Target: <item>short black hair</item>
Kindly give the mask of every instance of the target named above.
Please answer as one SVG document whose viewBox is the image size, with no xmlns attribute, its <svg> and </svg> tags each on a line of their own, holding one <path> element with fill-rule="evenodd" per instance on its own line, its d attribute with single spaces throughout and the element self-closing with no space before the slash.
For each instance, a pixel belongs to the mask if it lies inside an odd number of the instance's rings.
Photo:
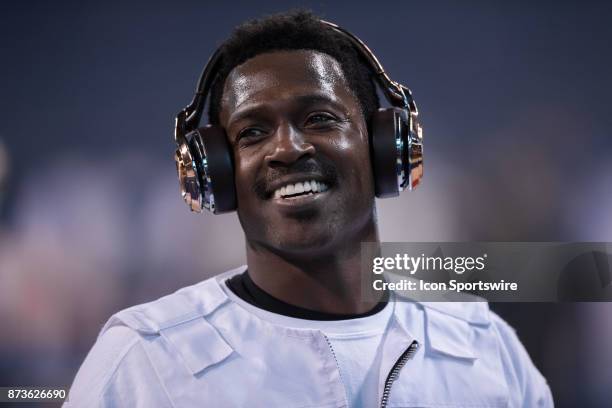
<svg viewBox="0 0 612 408">
<path fill-rule="evenodd" d="M 283 50 L 314 50 L 327 54 L 336 60 L 340 65 L 350 88 L 359 102 L 366 122 L 379 107 L 379 101 L 372 75 L 372 69 L 361 54 L 347 38 L 324 24 L 311 11 L 299 10 L 269 16 L 265 18 L 248 21 L 237 27 L 232 34 L 221 46 L 222 57 L 210 92 L 209 111 L 209 122 L 215 125 L 219 124 L 220 105 L 225 81 L 232 69 L 257 55 L 269 52 Z"/>
</svg>

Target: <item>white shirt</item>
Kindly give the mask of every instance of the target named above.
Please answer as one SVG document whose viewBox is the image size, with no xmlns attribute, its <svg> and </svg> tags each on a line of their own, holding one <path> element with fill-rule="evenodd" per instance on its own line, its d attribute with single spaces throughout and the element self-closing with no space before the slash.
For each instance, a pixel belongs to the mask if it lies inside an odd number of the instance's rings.
<svg viewBox="0 0 612 408">
<path fill-rule="evenodd" d="M 342 378 L 340 364 L 350 368 L 350 354 L 342 364 L 334 356 L 334 350 L 321 329 L 287 327 L 261 318 L 228 296 L 223 284 L 228 277 L 245 271 L 242 267 L 152 302 L 127 309 L 114 315 L 105 326 L 75 378 L 65 407 L 349 407 L 350 392 Z M 533 365 L 512 329 L 489 309 L 486 303 L 421 303 L 398 301 L 391 312 L 379 346 L 376 400 L 380 403 L 390 372 L 402 354 L 416 340 L 421 346 L 399 371 L 390 388 L 388 407 L 547 407 L 553 405 L 550 391 L 544 379 Z"/>
<path fill-rule="evenodd" d="M 334 354 L 346 393 L 349 406 L 357 408 L 377 406 L 378 400 L 378 381 L 381 355 L 379 347 L 395 305 L 393 298 L 384 308 L 377 313 L 366 317 L 352 319 L 331 321 L 311 320 L 289 317 L 261 309 L 245 301 L 232 292 L 223 282 L 221 287 L 230 299 L 259 318 L 279 326 L 303 329 L 320 330 L 329 342 Z"/>
</svg>

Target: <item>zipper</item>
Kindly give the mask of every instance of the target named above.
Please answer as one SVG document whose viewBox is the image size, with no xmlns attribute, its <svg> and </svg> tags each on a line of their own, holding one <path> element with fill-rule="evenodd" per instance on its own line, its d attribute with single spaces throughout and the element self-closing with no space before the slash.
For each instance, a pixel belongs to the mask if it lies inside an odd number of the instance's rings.
<svg viewBox="0 0 612 408">
<path fill-rule="evenodd" d="M 380 408 L 386 408 L 388 403 L 389 398 L 391 389 L 393 383 L 399 376 L 400 371 L 409 359 L 411 359 L 419 348 L 419 344 L 415 339 L 409 346 L 402 354 L 393 366 L 386 379 L 381 400 Z"/>
</svg>

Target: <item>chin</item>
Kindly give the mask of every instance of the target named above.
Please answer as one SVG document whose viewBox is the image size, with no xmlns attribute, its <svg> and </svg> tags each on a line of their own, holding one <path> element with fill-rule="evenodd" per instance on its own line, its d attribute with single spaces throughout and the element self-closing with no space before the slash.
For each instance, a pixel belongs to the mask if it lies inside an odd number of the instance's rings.
<svg viewBox="0 0 612 408">
<path fill-rule="evenodd" d="M 354 222 L 347 224 L 324 223 L 319 225 L 311 225 L 307 227 L 290 231 L 286 230 L 280 231 L 269 230 L 269 234 L 264 245 L 273 252 L 284 258 L 292 258 L 304 261 L 316 261 L 317 259 L 360 250 L 360 242 L 369 238 L 373 230 L 373 235 L 376 236 L 376 226 L 372 223 L 368 223 L 360 228 L 356 228 L 360 223 Z"/>
<path fill-rule="evenodd" d="M 286 231 L 274 234 L 268 241 L 268 245 L 274 247 L 275 251 L 284 254 L 296 256 L 304 256 L 321 255 L 326 252 L 332 252 L 337 244 L 337 239 L 334 238 L 338 236 L 333 229 L 327 228 L 322 228 L 322 231 Z"/>
<path fill-rule="evenodd" d="M 271 214 L 264 210 L 257 214 L 238 214 L 248 241 L 268 250 L 284 258 L 294 258 L 302 260 L 316 260 L 312 257 L 323 257 L 337 254 L 344 251 L 347 244 L 360 248 L 359 242 L 367 238 L 375 230 L 374 211 L 372 205 L 364 205 L 362 210 L 349 212 L 339 210 L 349 206 L 328 206 L 324 212 L 319 209 L 306 209 L 281 216 L 277 213 Z"/>
</svg>

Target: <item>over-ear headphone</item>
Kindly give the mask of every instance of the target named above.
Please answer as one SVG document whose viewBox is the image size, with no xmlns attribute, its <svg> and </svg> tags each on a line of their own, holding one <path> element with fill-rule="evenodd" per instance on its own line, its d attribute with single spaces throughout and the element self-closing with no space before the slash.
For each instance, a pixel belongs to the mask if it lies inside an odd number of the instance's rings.
<svg viewBox="0 0 612 408">
<path fill-rule="evenodd" d="M 175 158 L 182 197 L 193 212 L 201 212 L 204 207 L 215 214 L 236 210 L 236 197 L 232 151 L 223 128 L 219 126 L 210 125 L 199 127 L 200 120 L 208 94 L 213 84 L 222 54 L 218 48 L 206 64 L 197 85 L 195 95 L 191 103 L 177 114 L 175 126 L 175 141 L 177 145 Z M 375 195 L 380 198 L 396 196 L 403 190 L 415 188 L 419 183 L 423 174 L 422 129 L 418 121 L 418 111 L 410 90 L 406 87 L 390 79 L 373 53 L 363 42 L 351 33 L 332 23 L 321 20 L 322 23 L 347 38 L 369 64 L 382 91 L 392 107 L 380 109 L 371 116 L 369 124 L 371 156 L 375 185 Z"/>
</svg>

